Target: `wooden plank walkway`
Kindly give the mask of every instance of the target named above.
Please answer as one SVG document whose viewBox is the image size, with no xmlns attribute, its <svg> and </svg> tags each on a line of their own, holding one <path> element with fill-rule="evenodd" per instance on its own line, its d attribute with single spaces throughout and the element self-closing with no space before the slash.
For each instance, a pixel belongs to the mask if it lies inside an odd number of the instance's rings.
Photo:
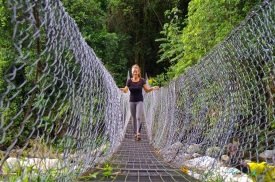
<svg viewBox="0 0 275 182">
<path fill-rule="evenodd" d="M 125 137 L 119 149 L 118 150 L 107 163 L 113 166 L 112 177 L 107 178 L 102 176 L 104 171 L 96 170 L 92 172 L 99 172 L 96 179 L 90 180 L 88 181 L 101 181 L 108 182 L 112 181 L 117 182 L 166 182 L 192 182 L 199 181 L 184 173 L 178 168 L 174 168 L 163 160 L 164 159 L 157 155 L 153 148 L 149 143 L 147 136 L 145 127 L 143 122 L 141 134 L 141 140 L 135 142 L 133 132 L 132 121 L 129 121 L 127 128 Z"/>
</svg>

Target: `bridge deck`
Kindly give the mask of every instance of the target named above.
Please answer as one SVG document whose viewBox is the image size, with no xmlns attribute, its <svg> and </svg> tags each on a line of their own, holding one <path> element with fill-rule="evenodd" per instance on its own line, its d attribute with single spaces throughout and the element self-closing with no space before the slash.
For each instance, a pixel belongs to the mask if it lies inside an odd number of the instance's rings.
<svg viewBox="0 0 275 182">
<path fill-rule="evenodd" d="M 127 127 L 125 138 L 122 142 L 121 146 L 108 162 L 113 168 L 112 174 L 113 174 L 111 178 L 103 177 L 103 171 L 98 171 L 99 173 L 96 179 L 90 181 L 112 181 L 119 182 L 123 181 L 132 182 L 146 182 L 148 181 L 159 182 L 163 181 L 168 182 L 172 182 L 176 181 L 181 182 L 191 182 L 198 181 L 184 173 L 178 168 L 174 168 L 167 163 L 159 156 L 155 152 L 153 148 L 149 143 L 145 129 L 144 125 L 143 123 L 141 134 L 141 141 L 134 141 L 132 122 L 131 120 Z"/>
</svg>

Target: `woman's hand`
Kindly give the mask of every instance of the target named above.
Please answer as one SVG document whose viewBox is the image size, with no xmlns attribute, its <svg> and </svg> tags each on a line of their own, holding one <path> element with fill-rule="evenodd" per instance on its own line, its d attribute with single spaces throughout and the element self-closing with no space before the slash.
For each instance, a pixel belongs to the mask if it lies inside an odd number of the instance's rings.
<svg viewBox="0 0 275 182">
<path fill-rule="evenodd" d="M 128 91 L 128 87 L 126 86 L 125 88 L 121 88 L 119 89 L 125 93 L 129 92 Z"/>
<path fill-rule="evenodd" d="M 160 88 L 158 86 L 154 86 L 153 88 L 152 86 L 153 90 L 158 90 Z"/>
<path fill-rule="evenodd" d="M 144 84 L 143 87 L 146 93 L 148 93 L 154 90 L 158 90 L 160 88 L 158 86 L 150 87 L 147 86 L 147 84 Z"/>
</svg>

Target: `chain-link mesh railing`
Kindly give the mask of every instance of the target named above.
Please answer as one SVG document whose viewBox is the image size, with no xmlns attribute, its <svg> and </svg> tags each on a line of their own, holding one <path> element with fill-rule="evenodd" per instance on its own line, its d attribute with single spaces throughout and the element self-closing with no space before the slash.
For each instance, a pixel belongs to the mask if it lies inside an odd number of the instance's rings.
<svg viewBox="0 0 275 182">
<path fill-rule="evenodd" d="M 0 78 L 0 113 L 1 117 L 0 130 L 0 149 L 1 154 L 0 171 L 1 169 L 0 180 L 11 181 L 67 181 L 102 162 L 113 154 L 122 141 L 130 114 L 126 109 L 128 109 L 128 95 L 122 94 L 110 74 L 104 67 L 93 51 L 86 43 L 82 37 L 74 21 L 65 11 L 60 1 L 53 0 L 41 1 L 25 1 L 11 0 L 4 6 L 10 8 L 10 14 L 14 27 L 12 41 L 14 49 L 8 51 L 7 64 L 4 70 L 3 78 Z"/>
<path fill-rule="evenodd" d="M 275 181 L 275 175 L 275 102 L 275 0 L 265 2 L 255 11 L 219 45 L 211 51 L 195 66 L 189 69 L 179 77 L 164 87 L 160 89 L 159 93 L 154 92 L 145 98 L 146 105 L 145 110 L 149 136 L 153 145 L 167 160 L 194 175 L 198 174 L 201 179 L 217 179 L 241 181 L 244 176 L 234 168 L 240 169 L 253 179 L 259 181 Z M 219 169 L 219 172 L 212 172 Z"/>
<path fill-rule="evenodd" d="M 0 80 L 0 114 L 1 118 L 0 129 L 0 181 L 67 181 L 75 179 L 78 175 L 104 161 L 114 153 L 122 140 L 129 117 L 128 96 L 120 92 L 111 76 L 81 36 L 76 24 L 64 10 L 60 1 L 53 0 L 45 1 L 20 1 L 10 0 L 8 2 L 14 26 L 12 40 L 14 49 L 9 49 L 5 55 L 6 61 L 3 76 Z M 167 161 L 183 169 L 187 173 L 203 180 L 215 180 L 219 179 L 241 181 L 247 172 L 248 178 L 260 181 L 274 180 L 275 116 L 275 65 L 274 61 L 275 19 L 275 1 L 271 0 L 264 3 L 255 11 L 224 41 L 200 61 L 198 65 L 188 70 L 178 78 L 159 90 L 145 95 L 145 115 L 148 134 L 152 144 Z M 245 173 L 241 173 L 237 168 L 241 169 Z"/>
</svg>

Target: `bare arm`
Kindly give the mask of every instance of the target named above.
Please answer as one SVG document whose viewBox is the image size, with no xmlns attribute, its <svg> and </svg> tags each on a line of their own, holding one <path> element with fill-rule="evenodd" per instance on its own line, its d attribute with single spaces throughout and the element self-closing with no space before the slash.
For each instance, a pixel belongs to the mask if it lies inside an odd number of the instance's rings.
<svg viewBox="0 0 275 182">
<path fill-rule="evenodd" d="M 125 93 L 127 93 L 129 89 L 128 86 L 123 87 L 125 88 L 120 88 L 120 90 L 121 90 Z"/>
<path fill-rule="evenodd" d="M 159 88 L 160 87 L 156 86 L 149 88 L 148 87 L 145 83 L 143 86 L 143 90 L 144 89 L 146 93 L 148 93 L 154 90 L 158 90 Z"/>
</svg>

